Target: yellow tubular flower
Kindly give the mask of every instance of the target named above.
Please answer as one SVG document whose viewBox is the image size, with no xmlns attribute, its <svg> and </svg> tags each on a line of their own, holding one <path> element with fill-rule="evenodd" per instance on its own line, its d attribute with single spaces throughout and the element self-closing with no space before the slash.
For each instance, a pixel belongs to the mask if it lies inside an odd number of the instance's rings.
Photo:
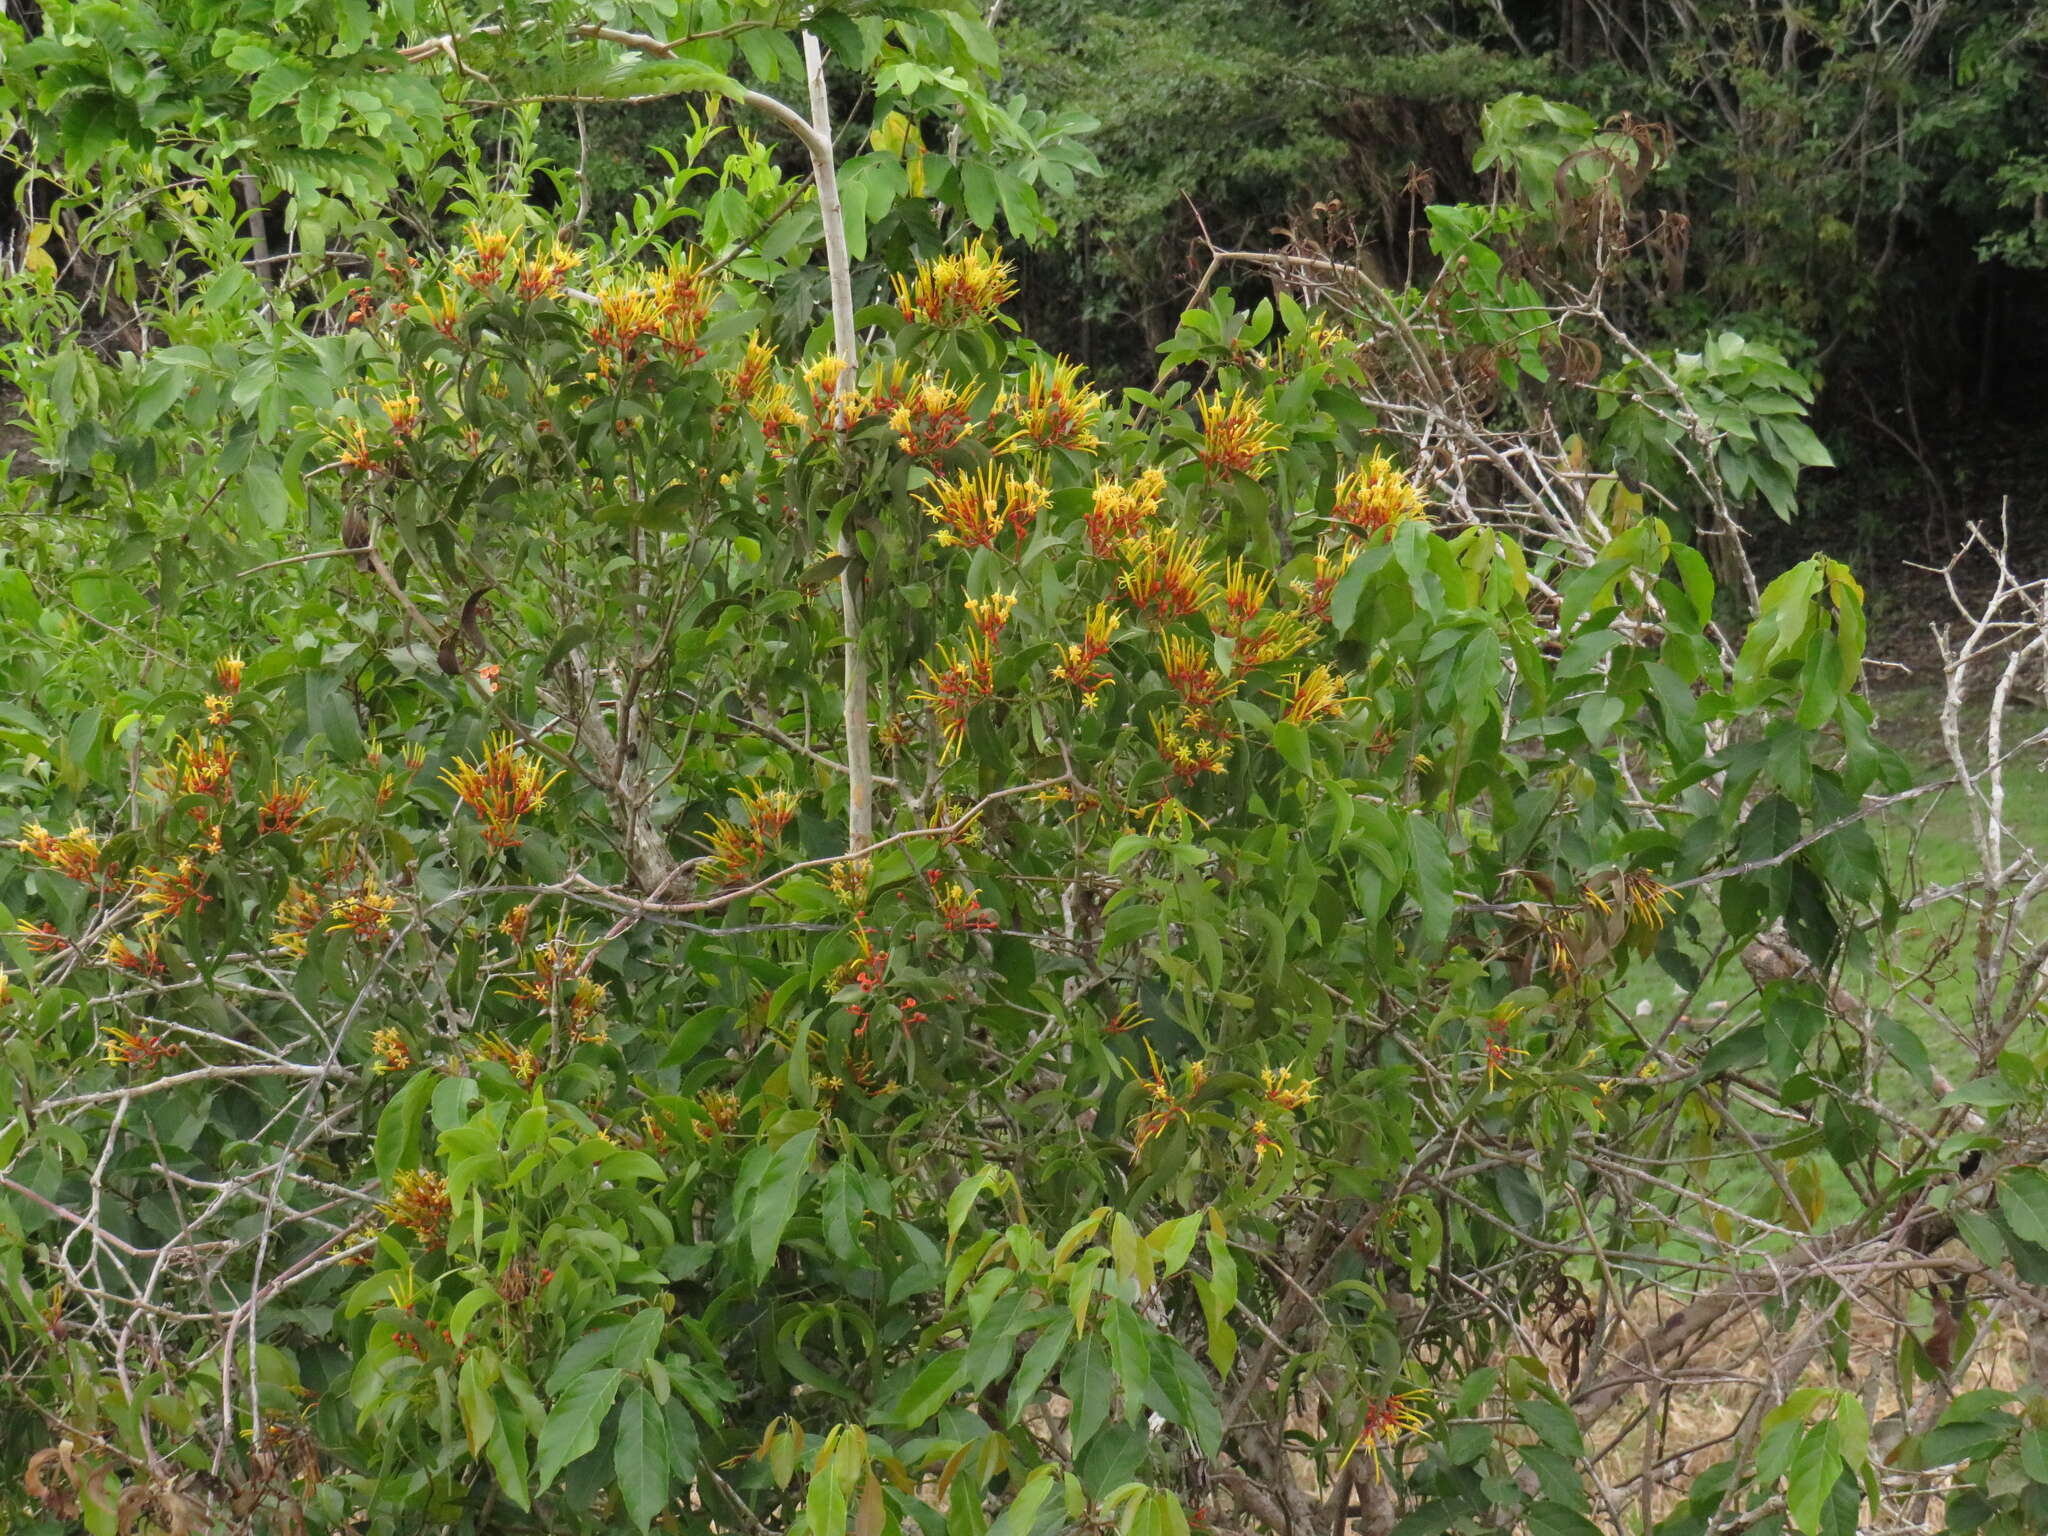
<svg viewBox="0 0 2048 1536">
<path fill-rule="evenodd" d="M 975 385 L 959 388 L 929 376 L 897 397 L 889 413 L 890 428 L 896 433 L 900 449 L 911 458 L 929 461 L 958 445 L 967 436 L 971 423 L 971 409 L 980 389 Z"/>
<path fill-rule="evenodd" d="M 1293 689 L 1282 708 L 1282 718 L 1297 725 L 1305 726 L 1320 718 L 1341 715 L 1346 704 L 1350 702 L 1343 694 L 1343 681 L 1328 665 L 1319 665 L 1310 672 L 1293 674 L 1289 679 Z"/>
<path fill-rule="evenodd" d="M 84 826 L 75 826 L 61 837 L 51 834 L 37 821 L 23 823 L 22 831 L 14 846 L 23 853 L 72 880 L 82 884 L 95 884 L 112 870 L 101 862 L 101 845 Z"/>
<path fill-rule="evenodd" d="M 1405 474 L 1383 456 L 1376 453 L 1368 463 L 1346 476 L 1337 484 L 1332 515 L 1356 538 L 1369 540 L 1390 535 L 1400 524 L 1424 520 L 1422 497 Z"/>
<path fill-rule="evenodd" d="M 939 649 L 940 666 L 923 663 L 927 678 L 927 687 L 910 695 L 911 700 L 929 705 L 938 724 L 944 744 L 943 759 L 949 761 L 956 756 L 964 742 L 969 717 L 975 705 L 993 696 L 993 655 L 988 641 L 977 635 L 969 638 L 964 648 L 957 654 L 943 644 Z"/>
<path fill-rule="evenodd" d="M 1005 392 L 997 407 L 1017 420 L 1017 430 L 998 448 L 1001 453 L 1024 448 L 1092 451 L 1102 446 L 1092 427 L 1105 407 L 1104 396 L 1081 382 L 1078 365 L 1059 358 L 1034 368 L 1020 389 Z"/>
<path fill-rule="evenodd" d="M 1099 478 L 1093 489 L 1091 509 L 1083 519 L 1094 555 L 1105 558 L 1115 556 L 1127 542 L 1138 539 L 1157 512 L 1167 488 L 1163 472 L 1153 467 L 1128 485 L 1112 477 Z"/>
<path fill-rule="evenodd" d="M 1200 400 L 1201 442 L 1196 455 L 1212 477 L 1227 473 L 1243 474 L 1255 479 L 1264 474 L 1266 456 L 1278 450 L 1277 429 L 1267 418 L 1259 401 L 1238 390 L 1226 399 L 1213 396 Z"/>
<path fill-rule="evenodd" d="M 1035 479 L 1017 476 L 992 462 L 981 469 L 934 481 L 929 494 L 918 497 L 918 505 L 941 527 L 934 537 L 941 546 L 990 549 L 1007 529 L 1020 549 L 1029 537 L 1037 515 L 1050 500 L 1047 491 Z"/>
<path fill-rule="evenodd" d="M 897 306 L 904 319 L 940 329 L 958 329 L 986 322 L 1017 292 L 1013 269 L 984 240 L 978 239 L 957 252 L 919 263 L 913 278 L 893 277 Z"/>
<path fill-rule="evenodd" d="M 539 763 L 518 746 L 508 733 L 487 740 L 484 753 L 475 765 L 459 757 L 441 777 L 484 823 L 483 836 L 490 847 L 507 848 L 519 845 L 519 822 L 543 806 L 547 790 L 561 773 L 545 774 Z"/>
<path fill-rule="evenodd" d="M 1141 613 L 1160 621 L 1184 619 L 1200 611 L 1209 602 L 1214 563 L 1203 559 L 1203 546 L 1197 536 L 1158 532 L 1128 541 L 1120 551 L 1124 567 L 1118 583 L 1127 600 Z"/>
</svg>

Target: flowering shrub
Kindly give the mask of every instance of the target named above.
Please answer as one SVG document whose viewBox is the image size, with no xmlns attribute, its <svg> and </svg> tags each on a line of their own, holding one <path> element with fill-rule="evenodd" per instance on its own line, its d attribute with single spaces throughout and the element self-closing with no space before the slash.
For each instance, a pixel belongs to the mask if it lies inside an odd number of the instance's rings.
<svg viewBox="0 0 2048 1536">
<path fill-rule="evenodd" d="M 1773 591 L 1740 652 L 1719 645 L 1706 565 L 1645 515 L 1579 562 L 1432 501 L 1429 475 L 1345 398 L 1363 343 L 1284 304 L 1282 338 L 1176 341 L 1193 373 L 1115 402 L 1007 328 L 1014 270 L 986 239 L 902 264 L 860 358 L 776 323 L 809 250 L 746 254 L 792 193 L 742 145 L 602 240 L 540 217 L 478 171 L 452 248 L 355 251 L 370 281 L 307 293 L 268 376 L 280 403 L 217 432 L 257 354 L 232 326 L 166 303 L 171 346 L 113 362 L 72 347 L 24 366 L 51 481 L 15 487 L 50 513 L 0 572 L 0 646 L 30 688 L 7 722 L 21 760 L 2 791 L 10 1119 L 0 1137 L 0 1256 L 19 1437 L 43 1514 L 108 1527 L 616 1529 L 1186 1533 L 1200 1525 L 1298 1531 L 1401 1501 L 1429 1528 L 1588 1529 L 1601 1474 L 1568 1403 L 1633 1391 L 1639 1371 L 1600 1330 L 1626 1302 L 1615 1275 L 1719 1273 L 1793 1221 L 1775 1180 L 1731 1191 L 1711 1155 L 1654 1180 L 1642 1172 L 1683 1122 L 1712 1139 L 1733 1090 L 1825 1105 L 1828 1156 L 1865 1179 L 1887 1131 L 1859 1094 L 1870 1041 L 1826 1024 L 1816 982 L 1788 977 L 1703 1058 L 1619 1005 L 1656 976 L 1695 990 L 1776 920 L 1824 962 L 1882 882 L 1851 807 L 1889 766 L 1866 732 L 1859 589 L 1818 557 Z M 865 48 L 885 23 L 833 15 L 835 47 Z M 1827 1499 L 1869 1470 L 1834 1439 Z M 1720 1474 L 1765 1499 L 1778 1473 Z"/>
</svg>

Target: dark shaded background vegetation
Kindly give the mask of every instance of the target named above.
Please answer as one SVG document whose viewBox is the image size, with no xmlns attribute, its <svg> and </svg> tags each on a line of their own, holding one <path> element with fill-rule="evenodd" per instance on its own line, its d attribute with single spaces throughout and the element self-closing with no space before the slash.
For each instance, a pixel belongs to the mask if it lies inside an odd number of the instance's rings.
<svg viewBox="0 0 2048 1536">
<path fill-rule="evenodd" d="M 1090 141 L 1105 171 L 1053 206 L 1060 233 L 1021 259 L 1025 329 L 1115 378 L 1140 382 L 1208 262 L 1207 246 L 1322 248 L 1397 282 L 1428 272 L 1422 208 L 1485 195 L 1471 161 L 1482 106 L 1515 89 L 1668 126 L 1676 153 L 1648 190 L 1667 242 L 1620 307 L 1644 343 L 1690 345 L 1722 326 L 1777 345 L 1819 383 L 1816 423 L 1841 468 L 1809 481 L 1795 526 L 1758 528 L 1760 564 L 1774 568 L 1825 545 L 1871 571 L 1880 602 L 1901 561 L 1943 558 L 1969 518 L 1996 517 L 2006 499 L 2023 548 L 2039 549 L 2048 463 L 2048 217 L 2048 8 L 1988 0 L 1829 0 L 1803 7 L 1763 0 L 1563 0 L 1412 4 L 1402 0 L 1013 0 L 997 3 L 1009 86 L 1043 108 L 1082 110 L 1101 124 Z M 585 117 L 593 208 L 630 196 L 684 120 L 630 107 Z"/>
</svg>

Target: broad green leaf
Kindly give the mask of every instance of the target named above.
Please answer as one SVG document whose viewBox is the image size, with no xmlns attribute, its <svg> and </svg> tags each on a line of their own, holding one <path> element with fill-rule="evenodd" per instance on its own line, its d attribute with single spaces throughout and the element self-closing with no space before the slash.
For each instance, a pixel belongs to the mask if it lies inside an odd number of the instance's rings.
<svg viewBox="0 0 2048 1536">
<path fill-rule="evenodd" d="M 848 1262 L 860 1256 L 859 1227 L 866 1208 L 860 1180 L 851 1164 L 839 1161 L 827 1174 L 821 1188 L 820 1205 L 827 1248 L 837 1258 Z"/>
<path fill-rule="evenodd" d="M 987 1536 L 1028 1536 L 1044 1503 L 1054 1488 L 1055 1469 L 1050 1466 L 1040 1466 L 1032 1471 L 1018 1490 L 1008 1506 L 989 1528 Z"/>
<path fill-rule="evenodd" d="M 1068 1311 L 1058 1311 L 1050 1317 L 1039 1336 L 1026 1351 L 1011 1379 L 1008 1396 L 1010 1422 L 1015 1423 L 1059 1362 L 1073 1336 L 1073 1321 Z"/>
<path fill-rule="evenodd" d="M 497 1410 L 491 1380 L 487 1379 L 483 1365 L 484 1356 L 473 1352 L 463 1362 L 459 1371 L 457 1396 L 469 1453 L 473 1456 L 482 1455 L 497 1427 Z"/>
<path fill-rule="evenodd" d="M 809 1129 L 800 1132 L 774 1150 L 768 1158 L 746 1218 L 756 1282 L 764 1278 L 772 1266 L 784 1232 L 802 1194 L 811 1150 L 817 1139 L 817 1130 Z"/>
<path fill-rule="evenodd" d="M 486 1446 L 485 1454 L 497 1478 L 499 1488 L 522 1510 L 530 1508 L 528 1473 L 527 1428 L 522 1416 L 515 1412 L 507 1412 L 502 1400 L 492 1435 Z"/>
<path fill-rule="evenodd" d="M 645 1386 L 635 1382 L 625 1392 L 619 1403 L 618 1436 L 614 1453 L 614 1468 L 621 1499 L 628 1517 L 644 1533 L 667 1502 L 670 1479 L 668 1429 L 660 1407 Z"/>
<path fill-rule="evenodd" d="M 924 1423 L 945 1404 L 961 1381 L 965 1365 L 965 1351 L 952 1350 L 928 1362 L 917 1374 L 888 1413 L 889 1420 L 905 1429 L 915 1429 Z"/>
<path fill-rule="evenodd" d="M 1809 1536 L 1821 1536 L 1821 1518 L 1833 1489 L 1843 1470 L 1842 1456 L 1836 1446 L 1831 1425 L 1817 1425 L 1807 1430 L 1794 1453 L 1787 1476 L 1786 1509 L 1795 1527 Z"/>
<path fill-rule="evenodd" d="M 534 1468 L 534 1484 L 537 1489 L 550 1488 L 561 1469 L 597 1447 L 600 1429 L 625 1378 L 621 1370 L 609 1368 L 589 1372 L 572 1380 L 550 1410 L 538 1437 Z"/>
<path fill-rule="evenodd" d="M 1202 1455 L 1212 1457 L 1220 1450 L 1222 1430 L 1220 1412 L 1210 1380 L 1188 1353 L 1171 1337 L 1161 1333 L 1154 1338 L 1147 1400 L 1162 1416 L 1186 1430 Z"/>
<path fill-rule="evenodd" d="M 948 1197 L 946 1205 L 946 1221 L 949 1240 L 957 1238 L 979 1196 L 1001 1177 L 1000 1169 L 985 1167 L 960 1182 Z"/>
<path fill-rule="evenodd" d="M 396 1172 L 416 1166 L 420 1155 L 422 1116 L 439 1079 L 437 1074 L 422 1071 L 410 1078 L 385 1106 L 378 1119 L 375 1146 L 376 1167 L 380 1182 L 388 1186 Z"/>
<path fill-rule="evenodd" d="M 1087 1443 L 1107 1420 L 1115 1387 L 1107 1352 L 1096 1338 L 1083 1338 L 1067 1355 L 1060 1369 L 1059 1380 L 1069 1403 L 1068 1425 L 1074 1453 L 1078 1456 Z"/>
<path fill-rule="evenodd" d="M 2021 1168 L 2006 1173 L 1999 1182 L 1998 1212 L 2016 1236 L 2037 1246 L 2048 1246 L 2048 1176 L 2029 1168 Z"/>
<path fill-rule="evenodd" d="M 1604 1536 L 1599 1527 L 1579 1511 L 1555 1502 L 1543 1501 L 1532 1505 L 1524 1512 L 1523 1519 L 1531 1536 Z"/>
</svg>

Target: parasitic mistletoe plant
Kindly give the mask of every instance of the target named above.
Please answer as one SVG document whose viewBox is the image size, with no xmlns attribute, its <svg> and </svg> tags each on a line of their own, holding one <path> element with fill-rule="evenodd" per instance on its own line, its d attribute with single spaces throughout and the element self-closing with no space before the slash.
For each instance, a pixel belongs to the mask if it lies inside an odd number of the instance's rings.
<svg viewBox="0 0 2048 1536">
<path fill-rule="evenodd" d="M 2018 1424 L 1977 1400 L 1970 1444 L 1931 1422 L 1874 1451 L 1865 1396 L 1807 1369 L 1838 1319 L 1957 1230 L 1929 1193 L 1985 1147 L 1902 1132 L 1878 1088 L 1927 1068 L 1902 1025 L 1845 1016 L 1825 978 L 1868 961 L 1885 876 L 1862 816 L 1902 772 L 1870 736 L 1858 585 L 1821 556 L 1769 586 L 1745 635 L 1723 636 L 1707 562 L 1623 495 L 1588 546 L 1493 522 L 1376 421 L 1369 337 L 1286 302 L 1185 331 L 1158 388 L 1112 394 L 1015 333 L 994 208 L 1022 233 L 1058 135 L 987 91 L 980 24 L 951 6 L 787 7 L 666 7 L 678 30 L 577 9 L 426 34 L 406 9 L 300 8 L 293 36 L 202 51 L 169 29 L 95 52 L 96 13 L 49 7 L 19 106 L 74 264 L 9 279 L 34 455 L 6 484 L 21 533 L 0 567 L 6 985 L 0 1224 L 9 1521 L 23 1530 L 801 1531 L 806 1536 L 1480 1530 L 1850 1530 Z M 687 164 L 606 234 L 532 202 L 529 98 L 705 90 L 797 133 L 813 179 L 787 177 L 763 141 L 707 118 Z M 1759 1317 L 1809 1344 L 1703 1448 L 1671 1439 L 1668 1305 L 1726 1329 Z M 838 167 L 821 39 L 878 91 L 875 148 Z M 168 138 L 149 91 L 245 123 L 228 152 Z M 1679 1027 L 1708 988 L 1735 999 L 1713 1041 Z M 132 104 L 113 139 L 78 125 L 95 91 Z M 128 203 L 84 190 L 86 164 L 147 185 Z M 297 246 L 258 252 L 251 209 L 266 201 Z M 768 101 L 775 78 L 808 80 L 806 111 Z"/>
</svg>

